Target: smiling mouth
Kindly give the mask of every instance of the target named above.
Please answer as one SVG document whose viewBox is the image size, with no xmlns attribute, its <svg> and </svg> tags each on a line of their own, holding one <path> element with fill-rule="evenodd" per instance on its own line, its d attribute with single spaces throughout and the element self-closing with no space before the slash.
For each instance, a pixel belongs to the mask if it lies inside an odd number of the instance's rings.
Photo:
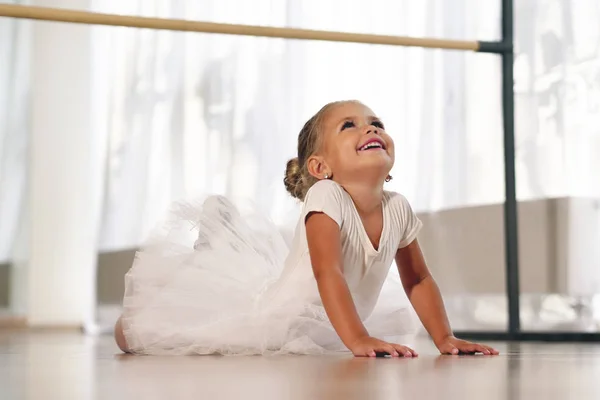
<svg viewBox="0 0 600 400">
<path fill-rule="evenodd" d="M 358 151 L 362 151 L 375 150 L 379 149 L 380 150 L 385 150 L 385 149 L 384 145 L 380 142 L 375 140 L 376 141 L 371 141 L 367 143 L 358 149 Z"/>
</svg>

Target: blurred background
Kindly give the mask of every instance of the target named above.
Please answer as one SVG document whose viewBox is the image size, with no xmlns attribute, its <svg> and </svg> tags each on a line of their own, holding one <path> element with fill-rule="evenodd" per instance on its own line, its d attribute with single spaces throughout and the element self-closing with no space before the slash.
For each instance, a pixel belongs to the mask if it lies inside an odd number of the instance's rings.
<svg viewBox="0 0 600 400">
<path fill-rule="evenodd" d="M 0 321 L 7 325 L 52 326 L 81 326 L 88 332 L 105 332 L 117 318 L 123 293 L 123 278 L 141 244 L 174 200 L 214 193 L 250 198 L 286 232 L 293 228 L 299 205 L 287 195 L 282 182 L 286 160 L 295 156 L 297 133 L 305 121 L 328 101 L 357 98 L 371 107 L 384 121 L 398 148 L 390 189 L 405 194 L 425 224 L 419 239 L 429 264 L 445 296 L 454 329 L 495 332 L 507 329 L 503 214 L 504 188 L 500 58 L 494 55 L 437 50 L 183 33 L 110 27 L 91 27 L 0 18 Z M 522 329 L 526 330 L 600 332 L 600 144 L 600 4 L 595 0 L 520 0 L 515 2 L 516 158 L 519 227 Z M 352 32 L 494 41 L 500 39 L 500 0 L 319 0 L 33 0 L 28 2 L 0 1 L 134 15 Z"/>
</svg>

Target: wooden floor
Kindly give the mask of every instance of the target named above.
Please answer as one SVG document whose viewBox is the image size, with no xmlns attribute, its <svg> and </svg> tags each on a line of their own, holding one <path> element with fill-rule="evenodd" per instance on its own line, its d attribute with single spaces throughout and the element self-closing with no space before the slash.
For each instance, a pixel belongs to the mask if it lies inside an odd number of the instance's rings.
<svg viewBox="0 0 600 400">
<path fill-rule="evenodd" d="M 267 357 L 149 357 L 120 355 L 109 337 L 88 337 L 75 333 L 28 332 L 0 330 L 0 400 L 22 399 L 43 400 L 130 399 L 142 400 L 161 399 L 175 400 L 184 399 L 477 399 L 489 400 L 502 399 L 600 399 L 600 344 L 496 344 L 503 354 L 497 357 L 471 356 L 438 356 L 427 340 L 414 346 L 422 355 L 417 359 L 356 359 L 349 357 L 311 357 L 303 356 Z"/>
</svg>

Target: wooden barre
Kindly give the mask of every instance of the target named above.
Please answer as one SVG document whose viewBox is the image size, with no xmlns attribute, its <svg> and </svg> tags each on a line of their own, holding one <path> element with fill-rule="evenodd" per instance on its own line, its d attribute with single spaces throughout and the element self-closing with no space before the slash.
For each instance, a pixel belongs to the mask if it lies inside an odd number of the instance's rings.
<svg viewBox="0 0 600 400">
<path fill-rule="evenodd" d="M 52 8 L 18 5 L 0 4 L 0 17 L 5 17 L 69 23 L 114 26 L 163 30 L 249 36 L 291 39 L 372 44 L 432 48 L 443 49 L 476 51 L 480 48 L 478 41 L 467 41 L 380 35 L 351 33 L 303 29 L 215 23 L 185 20 L 128 16 Z"/>
</svg>

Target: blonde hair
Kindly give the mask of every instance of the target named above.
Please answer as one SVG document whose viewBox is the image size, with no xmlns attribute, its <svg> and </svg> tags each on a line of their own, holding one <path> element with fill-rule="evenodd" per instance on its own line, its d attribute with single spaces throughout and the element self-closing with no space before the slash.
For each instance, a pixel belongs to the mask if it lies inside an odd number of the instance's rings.
<svg viewBox="0 0 600 400">
<path fill-rule="evenodd" d="M 307 163 L 308 159 L 320 149 L 321 143 L 324 118 L 329 111 L 336 106 L 353 101 L 335 101 L 327 104 L 323 107 L 305 123 L 298 136 L 298 147 L 297 152 L 298 156 L 288 161 L 285 174 L 284 182 L 286 189 L 293 197 L 303 201 L 308 190 L 319 180 L 309 173 Z"/>
</svg>

